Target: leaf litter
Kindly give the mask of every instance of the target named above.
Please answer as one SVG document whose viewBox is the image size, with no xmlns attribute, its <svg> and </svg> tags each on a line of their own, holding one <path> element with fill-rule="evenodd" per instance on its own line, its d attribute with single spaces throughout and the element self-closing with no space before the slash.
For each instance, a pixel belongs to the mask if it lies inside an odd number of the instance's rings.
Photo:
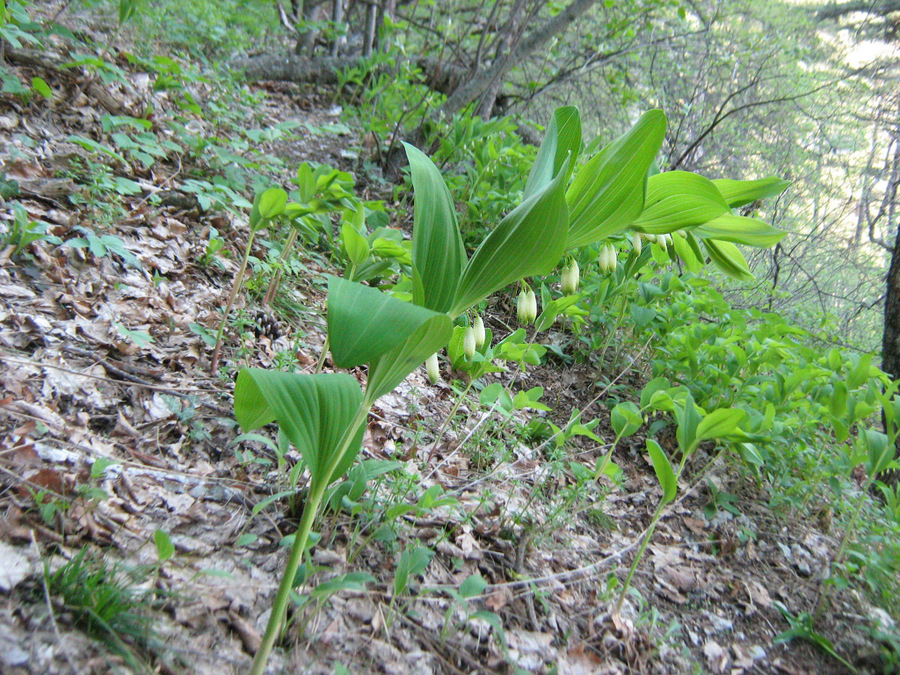
<svg viewBox="0 0 900 675">
<path fill-rule="evenodd" d="M 252 440 L 236 446 L 230 407 L 232 382 L 207 376 L 211 350 L 195 327 L 214 330 L 236 264 L 234 255 L 215 268 L 198 265 L 213 227 L 236 250 L 246 236 L 245 215 L 204 209 L 185 188 L 183 159 L 172 157 L 148 170 L 136 163 L 115 167 L 116 175 L 139 186 L 120 200 L 123 216 L 105 229 L 120 239 L 124 254 L 99 257 L 88 250 L 35 242 L 29 259 L 0 267 L 0 507 L 0 591 L 9 599 L 0 613 L 0 663 L 11 672 L 101 672 L 130 669 L 76 630 L 65 607 L 44 601 L 37 548 L 55 569 L 86 545 L 125 566 L 144 568 L 156 643 L 151 659 L 158 672 L 243 673 L 259 643 L 284 556 L 283 537 L 294 530 L 297 508 L 280 499 L 256 510 L 285 486 L 268 444 Z M 784 627 L 774 600 L 795 611 L 814 603 L 836 543 L 826 529 L 776 518 L 760 507 L 708 517 L 704 486 L 695 485 L 664 514 L 620 616 L 611 612 L 616 593 L 660 495 L 650 463 L 626 443 L 615 459 L 624 471 L 623 489 L 596 488 L 574 512 L 565 497 L 575 484 L 571 473 L 553 470 L 536 444 L 503 437 L 509 451 L 481 459 L 476 447 L 493 420 L 473 401 L 461 405 L 459 419 L 436 438 L 455 396 L 446 383 L 431 387 L 421 371 L 376 403 L 364 442 L 363 459 L 396 461 L 400 469 L 370 485 L 368 496 L 375 512 L 399 501 L 414 505 L 426 494 L 453 497 L 440 506 L 408 510 L 393 522 L 331 511 L 318 527 L 325 546 L 314 549 L 309 577 L 298 589 L 298 607 L 272 671 L 332 673 L 339 662 L 354 672 L 415 673 L 509 672 L 558 673 L 813 673 L 843 672 L 842 667 L 802 643 L 772 644 Z M 0 140 L 10 152 L 2 168 L 11 179 L 48 181 L 88 156 L 83 146 L 69 140 L 73 134 L 100 136 L 103 115 L 153 104 L 160 115 L 173 108 L 169 92 L 154 92 L 148 79 L 135 72 L 129 87 L 78 87 L 76 99 L 44 108 L 0 96 Z M 278 351 L 293 350 L 295 367 L 311 371 L 323 340 L 321 287 L 311 283 L 297 292 L 307 310 L 275 343 L 234 340 L 230 365 L 271 366 Z M 289 120 L 317 128 L 336 121 L 325 94 L 284 84 L 264 84 L 263 128 Z M 517 387 L 543 386 L 559 423 L 596 396 L 590 372 L 553 363 L 521 375 Z M 285 169 L 310 158 L 357 172 L 362 168 L 350 136 L 301 133 L 288 144 L 259 148 L 283 156 Z M 849 615 L 874 611 L 858 597 L 837 593 L 822 627 L 857 664 L 877 663 L 878 646 L 850 630 Z M 32 219 L 47 221 L 61 237 L 95 215 L 37 184 L 20 199 Z M 397 597 L 393 575 L 402 552 L 419 545 L 433 548 L 436 557 Z M 713 471 L 730 491 L 755 499 L 734 468 L 721 463 Z M 461 603 L 453 594 L 474 574 L 487 582 L 482 593 Z M 167 532 L 176 553 L 162 565 L 152 541 L 157 530 Z M 602 450 L 579 438 L 575 453 L 590 466 Z M 601 401 L 590 413 L 602 417 L 596 434 L 613 439 Z M 375 583 L 353 586 L 345 575 L 369 574 Z M 236 448 L 267 461 L 241 462 Z M 324 593 L 320 583 L 337 580 L 336 592 Z M 639 363 L 624 380 L 640 383 Z M 77 180 L 58 189 L 83 192 Z"/>
</svg>

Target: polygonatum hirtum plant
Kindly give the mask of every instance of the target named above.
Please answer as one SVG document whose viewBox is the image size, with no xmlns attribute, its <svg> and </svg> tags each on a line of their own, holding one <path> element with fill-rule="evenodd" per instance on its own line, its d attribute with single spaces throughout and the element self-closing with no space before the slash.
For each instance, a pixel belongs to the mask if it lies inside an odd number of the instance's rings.
<svg viewBox="0 0 900 675">
<path fill-rule="evenodd" d="M 391 391 L 417 367 L 451 340 L 453 320 L 495 291 L 527 277 L 550 274 L 568 251 L 598 243 L 627 229 L 655 236 L 678 231 L 671 254 L 680 256 L 690 268 L 703 264 L 707 256 L 726 273 L 740 278 L 751 274 L 736 244 L 767 247 L 775 244 L 784 234 L 761 221 L 733 214 L 731 209 L 781 192 L 788 184 L 774 177 L 753 181 L 712 180 L 687 172 L 655 173 L 654 160 L 662 144 L 667 120 L 660 110 L 646 112 L 631 129 L 576 169 L 582 142 L 581 121 L 576 107 L 556 109 L 526 182 L 522 200 L 484 239 L 469 258 L 464 248 L 451 195 L 437 167 L 419 149 L 406 145 L 415 195 L 414 233 L 412 243 L 412 303 L 359 283 L 328 276 L 327 339 L 337 368 L 368 367 L 365 389 L 349 374 L 298 374 L 246 368 L 239 373 L 235 391 L 235 416 L 247 432 L 274 421 L 300 452 L 309 474 L 308 495 L 266 631 L 250 672 L 260 675 L 284 623 L 289 595 L 327 488 L 350 469 L 359 451 L 369 409 L 379 397 Z"/>
</svg>

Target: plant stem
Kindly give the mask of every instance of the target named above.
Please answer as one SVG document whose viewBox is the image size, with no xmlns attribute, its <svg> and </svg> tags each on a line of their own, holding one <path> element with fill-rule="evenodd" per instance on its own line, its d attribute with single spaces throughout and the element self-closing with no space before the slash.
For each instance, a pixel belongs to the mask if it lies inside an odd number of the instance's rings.
<svg viewBox="0 0 900 675">
<path fill-rule="evenodd" d="M 358 428 L 367 418 L 370 405 L 367 401 L 363 401 L 354 419 L 345 431 L 340 446 L 323 470 L 321 480 L 313 482 L 303 512 L 287 562 L 283 576 L 276 593 L 268 623 L 259 649 L 256 654 L 249 675 L 263 675 L 266 664 L 284 623 L 288 602 L 295 577 L 305 551 L 310 532 L 317 516 L 326 490 L 333 480 L 334 469 L 350 449 Z"/>
<path fill-rule="evenodd" d="M 668 502 L 663 499 L 659 503 L 639 549 L 632 564 L 627 577 L 621 594 L 614 609 L 614 614 L 619 615 L 620 611 L 634 574 L 639 563 L 647 547 L 664 508 Z"/>
<path fill-rule="evenodd" d="M 246 246 L 242 262 L 234 281 L 230 296 L 223 314 L 219 328 L 214 352 L 210 368 L 212 375 L 217 372 L 225 326 L 238 292 L 242 284 L 244 275 L 247 267 L 252 244 L 255 237 L 255 232 L 251 232 Z"/>
<path fill-rule="evenodd" d="M 274 299 L 276 293 L 279 286 L 283 271 L 283 265 L 287 259 L 297 235 L 297 229 L 292 228 L 286 240 L 278 260 L 280 264 L 271 281 L 262 304 L 267 307 Z"/>
<path fill-rule="evenodd" d="M 323 481 L 311 492 L 305 506 L 286 565 L 285 570 L 277 591 L 262 642 L 256 654 L 249 675 L 263 675 L 267 663 L 275 642 L 280 634 L 284 620 L 291 589 L 304 552 L 309 535 L 327 486 Z"/>
<path fill-rule="evenodd" d="M 330 346 L 329 336 L 326 334 L 325 340 L 322 347 L 319 358 L 318 358 L 314 372 L 314 374 L 319 374 L 322 370 L 326 356 Z"/>
<path fill-rule="evenodd" d="M 452 419 L 455 415 L 461 403 L 473 385 L 474 380 L 470 378 L 470 380 L 465 388 L 458 397 L 453 407 L 444 422 L 437 435 L 427 458 L 426 462 L 430 461 L 435 452 L 440 441 L 447 427 Z"/>
</svg>

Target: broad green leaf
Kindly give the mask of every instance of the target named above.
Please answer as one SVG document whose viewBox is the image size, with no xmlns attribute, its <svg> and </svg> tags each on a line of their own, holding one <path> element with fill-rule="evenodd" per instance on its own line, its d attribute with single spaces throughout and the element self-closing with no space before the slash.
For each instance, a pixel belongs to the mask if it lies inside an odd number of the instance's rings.
<svg viewBox="0 0 900 675">
<path fill-rule="evenodd" d="M 570 218 L 567 248 L 573 249 L 602 240 L 625 227 L 641 214 L 644 204 L 648 171 L 661 146 L 665 134 L 666 118 L 661 110 L 651 110 L 644 114 L 628 132 L 611 143 L 578 170 L 566 194 Z"/>
<path fill-rule="evenodd" d="M 626 437 L 632 435 L 640 428 L 643 423 L 643 419 L 637 405 L 632 402 L 622 402 L 614 407 L 611 413 L 611 426 L 618 437 Z"/>
<path fill-rule="evenodd" d="M 633 223 L 634 229 L 652 234 L 662 234 L 685 228 L 692 227 L 708 222 L 730 211 L 728 204 L 710 180 L 697 174 L 683 171 L 673 171 L 655 175 L 648 179 L 646 200 L 640 216 Z"/>
<path fill-rule="evenodd" d="M 695 236 L 702 239 L 714 239 L 720 241 L 726 241 L 761 248 L 767 248 L 773 246 L 786 236 L 786 232 L 777 229 L 760 220 L 736 215 L 730 213 L 726 213 L 695 228 L 690 232 Z"/>
<path fill-rule="evenodd" d="M 345 252 L 350 261 L 354 265 L 358 265 L 365 261 L 369 255 L 369 246 L 366 240 L 355 228 L 351 223 L 347 222 L 342 224 L 341 231 L 341 241 Z"/>
<path fill-rule="evenodd" d="M 413 284 L 413 303 L 438 312 L 446 312 L 453 303 L 461 275 L 467 260 L 456 217 L 456 212 L 452 197 L 438 169 L 426 155 L 411 145 L 404 144 L 410 165 L 412 181 L 415 193 L 414 228 L 412 244 Z"/>
<path fill-rule="evenodd" d="M 378 356 L 370 362 L 366 392 L 366 400 L 371 403 L 392 390 L 431 355 L 446 345 L 450 339 L 453 327 L 452 321 L 447 315 L 435 313 L 422 309 L 430 315 L 408 337 L 405 341 Z"/>
<path fill-rule="evenodd" d="M 756 446 L 751 443 L 740 443 L 736 445 L 736 450 L 744 463 L 759 468 L 761 468 L 765 463 Z"/>
<path fill-rule="evenodd" d="M 659 391 L 662 391 L 670 387 L 669 381 L 663 377 L 658 377 L 649 381 L 644 387 L 641 393 L 640 400 L 641 408 L 645 409 L 649 407 L 652 409 L 651 404 L 651 399 L 654 394 Z"/>
<path fill-rule="evenodd" d="M 300 452 L 314 481 L 323 481 L 327 484 L 342 476 L 352 463 L 361 446 L 364 425 L 360 425 L 342 457 L 336 457 L 345 433 L 356 418 L 362 405 L 363 397 L 357 380 L 350 375 L 333 373 L 313 375 L 254 369 L 242 369 L 237 379 L 234 398 L 235 418 L 244 430 L 250 431 L 272 421 L 277 421 L 281 430 Z"/>
<path fill-rule="evenodd" d="M 578 109 L 573 106 L 564 106 L 556 109 L 531 169 L 523 195 L 525 199 L 535 194 L 552 181 L 569 159 L 568 168 L 564 183 L 567 183 L 580 150 L 582 139 L 581 121 Z"/>
<path fill-rule="evenodd" d="M 727 275 L 740 280 L 750 280 L 754 278 L 743 255 L 735 245 L 724 241 L 707 239 L 702 241 L 714 264 Z"/>
<path fill-rule="evenodd" d="M 895 449 L 893 445 L 889 443 L 889 439 L 887 435 L 872 429 L 866 429 L 864 435 L 865 443 L 869 459 L 866 468 L 869 476 L 876 476 L 885 470 L 894 459 L 894 453 Z"/>
<path fill-rule="evenodd" d="M 564 188 L 565 165 L 555 178 L 542 190 L 529 197 L 503 219 L 496 229 L 488 235 L 470 259 L 461 279 L 458 294 L 450 315 L 457 316 L 493 292 L 526 276 L 550 274 L 565 251 L 568 220 Z"/>
<path fill-rule="evenodd" d="M 695 442 L 698 443 L 703 440 L 716 438 L 717 439 L 722 438 L 731 434 L 737 430 L 739 422 L 744 418 L 746 414 L 744 410 L 738 409 L 720 408 L 709 413 L 697 424 Z"/>
<path fill-rule="evenodd" d="M 690 393 L 688 392 L 682 405 L 676 409 L 677 430 L 676 434 L 679 446 L 683 453 L 687 454 L 691 452 L 695 449 L 697 436 L 697 430 L 702 418 Z"/>
<path fill-rule="evenodd" d="M 263 219 L 268 220 L 281 215 L 284 211 L 287 204 L 288 198 L 287 192 L 280 188 L 269 188 L 261 194 L 258 206 L 260 217 Z"/>
<path fill-rule="evenodd" d="M 647 439 L 646 446 L 647 451 L 650 456 L 652 465 L 663 490 L 663 503 L 669 503 L 674 499 L 677 493 L 677 482 L 673 468 L 667 456 L 658 443 L 652 439 Z"/>
<path fill-rule="evenodd" d="M 762 179 L 750 180 L 715 179 L 712 181 L 727 202 L 730 208 L 737 208 L 751 203 L 757 200 L 775 196 L 784 191 L 792 183 L 775 177 L 768 177 Z"/>
<path fill-rule="evenodd" d="M 315 197 L 317 189 L 317 181 L 310 166 L 307 162 L 303 162 L 298 168 L 297 177 L 295 181 L 299 189 L 299 200 L 305 204 L 311 201 Z"/>
<path fill-rule="evenodd" d="M 371 362 L 401 345 L 424 324 L 438 316 L 443 316 L 449 324 L 449 318 L 429 310 L 397 299 L 368 286 L 328 275 L 328 307 L 327 312 L 328 334 L 335 365 L 342 368 L 349 368 Z M 440 344 L 422 357 L 416 365 L 420 364 L 431 354 L 444 345 Z"/>
<path fill-rule="evenodd" d="M 838 418 L 843 418 L 847 413 L 847 406 L 848 390 L 846 384 L 842 381 L 835 381 L 832 394 L 829 400 L 829 410 L 832 416 Z"/>
<path fill-rule="evenodd" d="M 705 256 L 693 247 L 691 245 L 691 241 L 686 237 L 679 236 L 677 234 L 673 236 L 672 245 L 677 256 L 682 260 L 689 271 L 695 274 L 701 271 L 705 262 Z M 696 240 L 693 240 L 694 245 L 696 246 Z"/>
</svg>

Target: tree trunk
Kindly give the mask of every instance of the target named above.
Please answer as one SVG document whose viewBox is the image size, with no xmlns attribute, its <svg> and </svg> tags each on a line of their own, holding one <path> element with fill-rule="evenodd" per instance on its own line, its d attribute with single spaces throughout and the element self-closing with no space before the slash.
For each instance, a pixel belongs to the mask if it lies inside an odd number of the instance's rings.
<svg viewBox="0 0 900 675">
<path fill-rule="evenodd" d="M 821 20 L 836 19 L 848 14 L 856 12 L 861 12 L 883 16 L 896 12 L 900 12 L 900 0 L 852 0 L 847 2 L 829 4 L 816 12 L 816 19 Z"/>
<path fill-rule="evenodd" d="M 564 32 L 580 16 L 598 2 L 598 0 L 574 0 L 571 4 L 558 14 L 531 30 L 525 38 L 513 46 L 506 57 L 497 60 L 488 67 L 477 72 L 453 93 L 437 111 L 438 116 L 451 117 L 459 112 L 473 101 L 482 97 L 495 82 L 500 82 L 509 71 L 554 37 Z"/>
<path fill-rule="evenodd" d="M 897 233 L 892 253 L 891 262 L 887 277 L 887 289 L 884 314 L 884 329 L 882 353 L 882 369 L 894 379 L 900 379 L 900 227 Z"/>
</svg>

